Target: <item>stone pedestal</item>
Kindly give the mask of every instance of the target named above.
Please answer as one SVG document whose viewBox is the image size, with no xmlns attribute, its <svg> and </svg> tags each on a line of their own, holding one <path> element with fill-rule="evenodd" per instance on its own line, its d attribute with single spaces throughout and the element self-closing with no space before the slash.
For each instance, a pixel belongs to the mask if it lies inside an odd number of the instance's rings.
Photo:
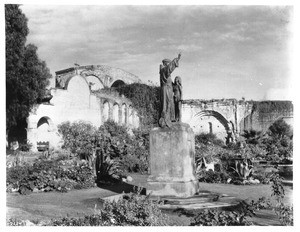
<svg viewBox="0 0 300 232">
<path fill-rule="evenodd" d="M 180 123 L 176 123 L 170 128 L 154 128 L 150 133 L 150 170 L 151 174 L 147 181 L 147 194 L 151 194 L 153 196 L 165 196 L 188 197 L 192 196 L 198 191 L 198 182 L 195 175 L 195 148 L 194 133 L 188 124 Z"/>
</svg>

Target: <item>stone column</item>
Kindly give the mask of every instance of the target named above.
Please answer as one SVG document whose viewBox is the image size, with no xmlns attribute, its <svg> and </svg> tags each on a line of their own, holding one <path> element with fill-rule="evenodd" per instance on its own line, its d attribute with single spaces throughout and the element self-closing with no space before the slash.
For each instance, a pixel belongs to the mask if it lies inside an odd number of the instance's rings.
<svg viewBox="0 0 300 232">
<path fill-rule="evenodd" d="M 37 128 L 27 128 L 27 139 L 30 144 L 32 144 L 31 151 L 36 152 L 37 150 Z"/>
<path fill-rule="evenodd" d="M 176 123 L 170 128 L 154 128 L 150 133 L 150 175 L 147 182 L 147 194 L 151 194 L 153 196 L 166 196 L 189 197 L 195 195 L 198 189 L 198 182 L 195 175 L 195 146 L 194 133 L 188 124 L 180 123 Z"/>
<path fill-rule="evenodd" d="M 37 152 L 37 121 L 35 116 L 31 115 L 26 119 L 27 123 L 27 130 L 26 128 L 27 134 L 27 140 L 31 145 L 32 143 L 31 151 Z"/>
</svg>

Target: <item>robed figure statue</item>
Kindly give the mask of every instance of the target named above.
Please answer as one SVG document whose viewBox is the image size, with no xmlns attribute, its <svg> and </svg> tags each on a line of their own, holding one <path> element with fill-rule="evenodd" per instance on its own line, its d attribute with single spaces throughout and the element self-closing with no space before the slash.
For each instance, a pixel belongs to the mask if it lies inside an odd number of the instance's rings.
<svg viewBox="0 0 300 232">
<path fill-rule="evenodd" d="M 177 76 L 176 75 L 173 86 L 174 98 L 175 116 L 175 121 L 177 122 L 181 122 L 182 102 L 182 86 L 181 77 Z"/>
<path fill-rule="evenodd" d="M 179 62 L 181 55 L 180 53 L 177 58 L 173 59 L 172 61 L 168 59 L 165 59 L 161 62 L 163 63 L 160 67 L 159 74 L 160 72 L 160 83 L 161 87 L 160 98 L 160 104 L 159 125 L 161 127 L 171 127 L 172 121 L 175 121 L 175 111 L 173 95 L 173 85 L 171 77 L 171 73 L 175 70 L 175 68 L 179 66 Z"/>
</svg>

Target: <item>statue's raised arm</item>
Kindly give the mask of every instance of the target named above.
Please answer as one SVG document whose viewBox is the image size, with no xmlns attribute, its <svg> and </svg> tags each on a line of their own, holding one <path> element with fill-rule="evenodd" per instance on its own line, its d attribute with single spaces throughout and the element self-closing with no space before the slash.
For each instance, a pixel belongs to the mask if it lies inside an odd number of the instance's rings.
<svg viewBox="0 0 300 232">
<path fill-rule="evenodd" d="M 170 59 L 166 59 L 162 60 L 162 65 L 160 65 L 160 82 L 161 86 L 160 97 L 160 105 L 159 126 L 162 127 L 171 127 L 171 122 L 176 120 L 175 119 L 175 113 L 173 95 L 173 83 L 171 78 L 171 74 L 175 69 L 175 68 L 179 66 L 179 61 L 181 57 L 181 53 L 179 53 L 178 56 L 171 61 Z"/>
</svg>

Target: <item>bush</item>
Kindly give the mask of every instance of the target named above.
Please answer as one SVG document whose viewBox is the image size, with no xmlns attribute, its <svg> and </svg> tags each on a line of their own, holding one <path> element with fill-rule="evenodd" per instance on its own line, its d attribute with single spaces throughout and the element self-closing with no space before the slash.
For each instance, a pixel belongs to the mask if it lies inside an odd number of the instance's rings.
<svg viewBox="0 0 300 232">
<path fill-rule="evenodd" d="M 96 138 L 97 134 L 97 128 L 95 127 L 91 124 L 87 122 L 83 121 L 72 122 L 74 123 L 67 122 L 61 123 L 58 127 L 58 132 L 62 135 L 63 143 L 64 141 L 63 148 L 65 149 L 69 149 L 72 153 L 81 154 L 87 154 L 87 155 L 92 153 L 92 149 L 95 147 L 97 140 Z"/>
<path fill-rule="evenodd" d="M 16 218 L 10 218 L 6 221 L 6 225 L 9 226 L 26 226 L 26 222 Z"/>
<path fill-rule="evenodd" d="M 200 182 L 213 183 L 227 183 L 227 181 L 230 177 L 230 176 L 227 172 L 217 171 L 207 170 L 209 171 L 203 170 L 201 170 L 197 172 L 197 177 Z"/>
<path fill-rule="evenodd" d="M 293 154 L 293 132 L 291 127 L 285 121 L 281 119 L 282 120 L 278 120 L 271 125 L 266 133 L 263 133 L 252 130 L 244 132 L 243 137 L 245 137 L 245 141 L 246 143 L 245 147 L 247 154 L 253 158 L 263 160 L 275 162 L 280 162 L 289 163 L 292 158 Z"/>
<path fill-rule="evenodd" d="M 275 121 L 269 128 L 268 133 L 273 136 L 275 136 L 281 138 L 285 136 L 290 137 L 294 134 L 293 133 L 291 126 L 286 123 L 283 119 L 282 119 Z"/>
<path fill-rule="evenodd" d="M 202 144 L 206 145 L 208 144 L 212 144 L 220 146 L 223 146 L 224 144 L 224 142 L 222 140 L 218 139 L 216 135 L 211 133 L 200 133 L 202 134 L 195 135 L 195 144 Z"/>
<path fill-rule="evenodd" d="M 126 172 L 135 172 L 146 173 L 148 170 L 149 144 L 149 130 L 133 130 L 130 136 L 128 132 L 128 128 L 119 125 L 113 121 L 107 121 L 97 130 L 88 123 L 80 121 L 72 124 L 68 122 L 64 123 L 59 126 L 59 131 L 62 133 L 64 142 L 64 147 L 69 149 L 77 154 L 77 156 L 84 158 L 83 155 L 87 154 L 89 158 L 97 148 L 100 152 L 96 155 L 101 155 L 104 162 L 102 167 L 97 167 L 98 179 L 101 180 L 107 180 L 110 175 L 122 175 Z"/>
<path fill-rule="evenodd" d="M 54 226 L 164 226 L 168 225 L 168 220 L 167 216 L 163 214 L 156 203 L 150 201 L 148 197 L 137 194 L 132 193 L 125 196 L 117 201 L 109 202 L 104 202 L 104 208 L 95 213 L 96 214 L 86 216 L 82 218 L 69 218 L 55 219 L 50 221 L 49 225 Z"/>
<path fill-rule="evenodd" d="M 93 172 L 86 162 L 77 162 L 75 161 L 71 167 L 67 168 L 60 166 L 57 161 L 49 160 L 40 160 L 32 165 L 17 166 L 9 168 L 7 168 L 7 190 L 12 188 L 19 189 L 20 194 L 26 194 L 31 193 L 34 189 L 42 191 L 50 191 L 55 190 L 65 192 L 73 188 L 86 188 L 93 187 L 95 182 Z"/>
<path fill-rule="evenodd" d="M 157 125 L 159 112 L 160 102 L 159 97 L 160 91 L 160 87 L 156 86 L 151 86 L 144 84 L 136 83 L 128 85 L 124 85 L 114 89 L 119 92 L 119 94 L 124 96 L 132 101 L 134 108 L 137 109 L 141 124 L 145 127 L 150 127 L 153 125 Z"/>
<path fill-rule="evenodd" d="M 224 211 L 210 210 L 205 209 L 205 210 L 199 212 L 193 219 L 190 225 L 193 226 L 245 226 L 252 225 L 246 218 L 247 214 L 233 211 L 231 212 Z"/>
</svg>

